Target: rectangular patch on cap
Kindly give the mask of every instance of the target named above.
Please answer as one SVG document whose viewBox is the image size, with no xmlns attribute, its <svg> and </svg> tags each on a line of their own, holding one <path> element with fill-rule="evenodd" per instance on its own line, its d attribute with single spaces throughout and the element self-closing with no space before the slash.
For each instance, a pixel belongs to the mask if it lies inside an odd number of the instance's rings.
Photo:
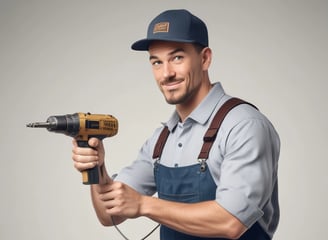
<svg viewBox="0 0 328 240">
<path fill-rule="evenodd" d="M 161 22 L 154 25 L 153 33 L 164 32 L 169 32 L 169 22 Z"/>
</svg>

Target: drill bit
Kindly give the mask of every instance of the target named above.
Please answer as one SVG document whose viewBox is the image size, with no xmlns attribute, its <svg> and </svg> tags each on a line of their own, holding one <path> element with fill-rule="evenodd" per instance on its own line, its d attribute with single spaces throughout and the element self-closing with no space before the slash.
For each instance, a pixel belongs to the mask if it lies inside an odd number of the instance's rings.
<svg viewBox="0 0 328 240">
<path fill-rule="evenodd" d="M 35 123 L 30 123 L 26 124 L 26 127 L 37 128 L 48 128 L 52 126 L 52 125 L 54 125 L 49 122 L 33 122 Z"/>
</svg>

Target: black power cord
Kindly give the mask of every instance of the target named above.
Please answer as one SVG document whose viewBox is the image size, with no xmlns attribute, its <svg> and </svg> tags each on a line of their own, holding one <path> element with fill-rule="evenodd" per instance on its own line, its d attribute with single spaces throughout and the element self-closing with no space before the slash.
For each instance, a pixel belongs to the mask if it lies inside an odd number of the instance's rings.
<svg viewBox="0 0 328 240">
<path fill-rule="evenodd" d="M 118 227 L 115 222 L 112 216 L 111 215 L 111 219 L 113 224 L 116 229 L 125 240 L 129 240 L 122 232 Z M 159 223 L 157 226 L 150 231 L 147 235 L 140 239 L 143 240 L 149 237 L 160 225 Z"/>
</svg>

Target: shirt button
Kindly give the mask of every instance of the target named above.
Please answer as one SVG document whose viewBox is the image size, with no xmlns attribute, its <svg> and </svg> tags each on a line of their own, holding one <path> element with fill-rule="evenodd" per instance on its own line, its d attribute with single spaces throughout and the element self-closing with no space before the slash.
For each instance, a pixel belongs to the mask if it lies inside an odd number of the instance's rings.
<svg viewBox="0 0 328 240">
<path fill-rule="evenodd" d="M 178 147 L 182 147 L 182 143 L 180 143 L 179 142 Z"/>
</svg>

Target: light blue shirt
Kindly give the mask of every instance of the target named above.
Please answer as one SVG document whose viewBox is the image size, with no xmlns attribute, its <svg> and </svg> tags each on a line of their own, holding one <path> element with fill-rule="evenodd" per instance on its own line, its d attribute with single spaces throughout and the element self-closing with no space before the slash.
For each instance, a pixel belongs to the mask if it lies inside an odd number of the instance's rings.
<svg viewBox="0 0 328 240">
<path fill-rule="evenodd" d="M 263 114 L 247 104 L 242 104 L 231 110 L 226 117 L 221 126 L 208 158 L 207 163 L 212 176 L 217 186 L 216 195 L 217 203 L 239 219 L 245 226 L 250 227 L 257 221 L 271 237 L 275 231 L 279 221 L 278 187 L 277 174 L 280 145 L 279 136 L 270 122 Z M 215 83 L 208 95 L 183 123 L 179 121 L 179 115 L 175 112 L 165 124 L 171 132 L 168 138 L 160 160 L 161 164 L 170 167 L 176 167 L 192 165 L 198 162 L 198 156 L 203 143 L 203 137 L 215 114 L 225 101 L 231 97 L 226 95 L 220 83 Z M 159 127 L 141 148 L 136 160 L 129 166 L 122 169 L 115 180 L 126 183 L 142 194 L 149 195 L 155 194 L 156 190 L 153 172 L 154 162 L 152 156 L 155 144 L 163 127 Z"/>
</svg>

